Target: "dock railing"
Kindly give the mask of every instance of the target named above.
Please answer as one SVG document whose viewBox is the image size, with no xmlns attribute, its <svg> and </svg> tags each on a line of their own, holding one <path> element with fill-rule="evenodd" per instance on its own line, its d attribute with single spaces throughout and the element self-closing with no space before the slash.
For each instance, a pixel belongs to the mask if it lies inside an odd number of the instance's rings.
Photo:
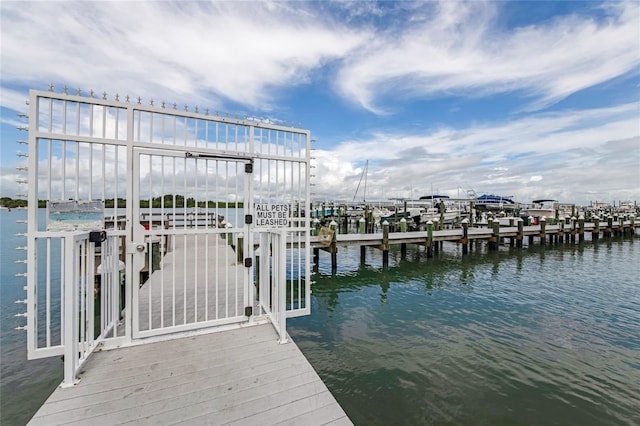
<svg viewBox="0 0 640 426">
<path fill-rule="evenodd" d="M 64 355 L 64 372 L 63 387 L 72 386 L 76 381 L 77 373 L 89 356 L 107 336 L 115 336 L 121 314 L 120 307 L 121 294 L 120 281 L 120 235 L 107 236 L 104 241 L 96 242 L 91 241 L 91 233 L 84 231 L 72 232 L 51 232 L 41 233 L 33 239 L 33 267 L 30 271 L 36 278 L 29 284 L 35 287 L 27 294 L 33 299 L 28 302 L 28 308 L 34 311 L 27 317 L 31 323 L 28 332 L 29 359 Z M 101 247 L 99 251 L 95 250 L 98 243 Z"/>
<path fill-rule="evenodd" d="M 64 376 L 62 387 L 75 385 L 78 372 L 99 343 L 110 333 L 115 331 L 120 317 L 119 236 L 112 236 L 101 242 L 100 285 L 96 287 L 96 242 L 91 241 L 90 233 L 85 232 L 65 237 L 63 296 L 63 317 L 62 340 L 64 348 Z M 99 290 L 99 327 L 96 335 L 96 299 L 95 294 Z"/>
</svg>

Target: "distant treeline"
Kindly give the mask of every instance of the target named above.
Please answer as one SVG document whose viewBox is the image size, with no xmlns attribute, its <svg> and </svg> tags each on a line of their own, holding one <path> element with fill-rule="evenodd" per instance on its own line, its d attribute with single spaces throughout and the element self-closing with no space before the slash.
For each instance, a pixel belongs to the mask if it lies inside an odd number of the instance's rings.
<svg viewBox="0 0 640 426">
<path fill-rule="evenodd" d="M 232 208 L 243 208 L 243 202 L 206 201 L 199 200 L 197 201 L 191 197 L 186 198 L 181 195 L 173 195 L 169 194 L 162 197 L 155 197 L 150 200 L 140 200 L 140 207 L 145 208 L 174 208 L 184 208 L 186 203 L 186 208 L 192 208 L 197 206 L 199 208 L 223 208 L 227 207 Z M 0 197 L 0 206 L 11 208 L 25 207 L 28 205 L 27 200 L 21 199 L 13 199 L 9 197 Z M 115 199 L 104 199 L 105 208 L 114 208 L 116 203 Z M 122 198 L 117 198 L 117 207 L 122 208 L 126 207 L 126 200 Z M 38 200 L 38 208 L 46 208 L 47 200 Z"/>
<path fill-rule="evenodd" d="M 0 206 L 3 207 L 11 208 L 26 207 L 27 205 L 27 201 L 22 199 L 15 199 L 15 200 L 9 197 L 4 197 L 0 198 Z"/>
</svg>

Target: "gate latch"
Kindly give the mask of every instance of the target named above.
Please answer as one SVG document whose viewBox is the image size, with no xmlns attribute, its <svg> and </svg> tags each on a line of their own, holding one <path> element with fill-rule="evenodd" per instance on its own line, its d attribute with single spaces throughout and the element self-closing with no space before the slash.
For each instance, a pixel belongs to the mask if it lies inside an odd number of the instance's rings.
<svg viewBox="0 0 640 426">
<path fill-rule="evenodd" d="M 129 243 L 127 246 L 127 254 L 142 253 L 146 251 L 146 247 L 145 244 L 139 243 Z"/>
</svg>

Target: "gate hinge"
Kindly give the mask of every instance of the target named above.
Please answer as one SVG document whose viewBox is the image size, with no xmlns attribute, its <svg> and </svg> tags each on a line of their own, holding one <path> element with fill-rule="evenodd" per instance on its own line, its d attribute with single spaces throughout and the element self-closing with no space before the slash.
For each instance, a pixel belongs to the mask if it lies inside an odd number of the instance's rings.
<svg viewBox="0 0 640 426">
<path fill-rule="evenodd" d="M 249 215 L 245 215 L 245 224 L 250 225 L 248 224 L 252 224 L 253 220 L 252 221 L 253 217 L 251 214 L 247 214 Z"/>
<path fill-rule="evenodd" d="M 249 163 L 245 163 L 245 173 L 249 173 L 247 174 L 253 173 L 253 162 L 247 162 Z"/>
<path fill-rule="evenodd" d="M 252 258 L 250 257 L 244 259 L 244 266 L 247 267 L 252 267 Z"/>
<path fill-rule="evenodd" d="M 245 308 L 245 316 L 250 317 L 252 314 L 253 309 L 252 306 L 248 306 L 246 307 Z"/>
</svg>

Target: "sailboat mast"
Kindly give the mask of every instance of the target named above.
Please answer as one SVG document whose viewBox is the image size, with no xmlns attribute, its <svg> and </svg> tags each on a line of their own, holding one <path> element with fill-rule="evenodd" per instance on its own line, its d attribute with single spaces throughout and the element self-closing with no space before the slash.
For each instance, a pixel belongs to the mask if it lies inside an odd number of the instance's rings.
<svg viewBox="0 0 640 426">
<path fill-rule="evenodd" d="M 365 201 L 366 195 L 366 178 L 368 167 L 368 160 L 367 160 L 356 189 L 352 202 L 355 203 L 355 200 L 360 187 L 360 185 L 362 182 L 363 176 L 365 179 L 363 201 Z"/>
<path fill-rule="evenodd" d="M 366 202 L 366 188 L 367 184 L 368 166 L 368 160 L 366 160 L 365 169 L 364 168 L 365 179 L 363 197 L 363 202 Z"/>
</svg>

